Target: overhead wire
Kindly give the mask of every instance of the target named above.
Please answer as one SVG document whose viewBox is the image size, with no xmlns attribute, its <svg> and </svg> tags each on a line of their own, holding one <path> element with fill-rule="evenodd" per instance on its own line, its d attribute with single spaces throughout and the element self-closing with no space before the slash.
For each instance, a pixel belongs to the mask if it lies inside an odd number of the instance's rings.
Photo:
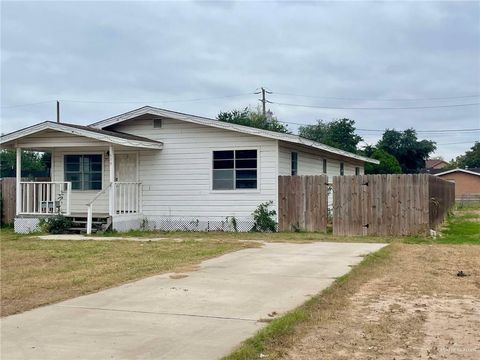
<svg viewBox="0 0 480 360">
<path fill-rule="evenodd" d="M 344 97 L 326 97 L 310 95 L 305 95 L 289 93 L 279 92 L 272 92 L 272 94 L 277 95 L 281 95 L 297 97 L 313 98 L 320 99 L 333 100 L 356 101 L 374 101 L 378 102 L 383 101 L 418 101 L 441 100 L 447 100 L 458 99 L 473 98 L 480 97 L 480 94 L 459 96 L 441 97 L 414 98 L 376 98 L 378 99 L 370 98 L 358 98 L 352 97 L 354 98 Z"/>
<path fill-rule="evenodd" d="M 399 110 L 422 109 L 447 108 L 461 107 L 476 106 L 480 105 L 480 102 L 472 103 L 454 104 L 442 105 L 422 106 L 400 107 L 343 107 L 325 106 L 317 105 L 299 104 L 278 102 L 272 101 L 268 101 L 268 103 L 283 106 L 310 108 L 328 109 L 337 110 Z"/>
</svg>

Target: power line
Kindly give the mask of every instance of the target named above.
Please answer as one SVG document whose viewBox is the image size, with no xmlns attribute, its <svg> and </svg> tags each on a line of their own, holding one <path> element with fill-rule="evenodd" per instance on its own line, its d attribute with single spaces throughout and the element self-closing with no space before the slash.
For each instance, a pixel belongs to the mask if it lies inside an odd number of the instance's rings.
<svg viewBox="0 0 480 360">
<path fill-rule="evenodd" d="M 267 101 L 272 104 L 283 106 L 301 107 L 308 108 L 319 108 L 323 109 L 346 110 L 397 110 L 420 109 L 446 108 L 474 106 L 480 105 L 480 103 L 455 104 L 446 105 L 426 106 L 401 107 L 337 107 L 314 105 L 300 104 L 286 103 Z"/>
<path fill-rule="evenodd" d="M 28 106 L 42 104 L 55 102 L 57 100 L 48 100 L 44 101 L 28 103 L 19 104 L 9 105 L 4 105 L 0 106 L 0 108 L 10 108 L 17 107 Z"/>
<path fill-rule="evenodd" d="M 451 129 L 431 130 L 416 130 L 417 133 L 439 133 L 458 132 L 473 132 L 480 131 L 480 128 L 475 128 L 471 129 Z M 362 131 L 381 132 L 385 131 L 387 129 L 365 129 L 357 128 L 356 130 Z"/>
<path fill-rule="evenodd" d="M 414 130 L 418 133 L 438 133 L 459 132 L 476 132 L 480 131 L 480 128 L 472 128 L 468 129 L 448 129 L 426 130 Z M 277 120 L 278 122 L 288 124 L 304 126 L 316 125 L 317 124 L 313 124 L 294 122 Z M 383 132 L 387 129 L 372 129 L 357 128 L 354 130 L 358 131 L 375 132 Z"/>
<path fill-rule="evenodd" d="M 157 104 L 163 103 L 186 102 L 201 101 L 219 99 L 237 97 L 251 95 L 254 93 L 245 93 L 243 94 L 237 94 L 221 96 L 213 97 L 200 98 L 184 99 L 169 100 L 139 101 L 114 101 L 116 100 L 110 101 L 85 100 L 67 99 L 62 99 L 62 101 L 66 102 L 89 103 L 108 103 L 131 104 L 140 104 L 153 103 L 151 104 L 159 103 Z"/>
<path fill-rule="evenodd" d="M 438 145 L 442 146 L 445 145 L 450 145 L 465 144 L 472 144 L 476 142 L 474 141 L 469 141 L 467 142 L 457 142 L 449 143 L 445 143 L 435 144 Z"/>
<path fill-rule="evenodd" d="M 102 104 L 106 103 L 119 104 L 148 104 L 146 103 L 155 104 L 169 103 L 180 102 L 185 102 L 204 101 L 209 100 L 229 98 L 245 96 L 255 94 L 253 93 L 244 93 L 242 94 L 237 94 L 221 96 L 200 98 L 185 99 L 165 100 L 161 101 L 157 100 L 151 101 L 134 101 L 112 100 L 92 100 L 70 99 L 59 99 L 63 102 L 80 103 L 97 103 Z M 1 108 L 8 108 L 26 106 L 48 103 L 52 103 L 58 100 L 49 100 L 45 101 L 31 103 L 27 103 L 1 106 Z"/>
<path fill-rule="evenodd" d="M 480 97 L 480 94 L 472 95 L 457 96 L 447 97 L 441 97 L 419 98 L 389 98 L 379 99 L 357 98 L 335 97 L 324 97 L 318 96 L 304 95 L 289 93 L 277 92 L 273 92 L 274 95 L 282 95 L 298 97 L 312 98 L 321 99 L 334 100 L 357 101 L 416 101 L 439 100 L 445 100 L 456 99 L 473 98 Z"/>
</svg>

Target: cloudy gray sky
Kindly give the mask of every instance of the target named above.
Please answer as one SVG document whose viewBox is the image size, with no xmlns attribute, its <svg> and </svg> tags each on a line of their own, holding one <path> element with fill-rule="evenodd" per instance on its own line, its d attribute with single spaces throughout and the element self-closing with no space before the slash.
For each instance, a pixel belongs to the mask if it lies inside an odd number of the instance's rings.
<svg viewBox="0 0 480 360">
<path fill-rule="evenodd" d="M 124 2 L 31 2 L 1 1 L 1 131 L 5 133 L 42 121 L 55 119 L 55 99 L 61 99 L 62 121 L 85 125 L 144 105 L 150 105 L 214 118 L 219 111 L 259 105 L 254 90 L 262 85 L 272 91 L 270 108 L 280 120 L 291 123 L 289 127 L 295 131 L 298 123 L 314 123 L 317 119 L 352 118 L 360 130 L 367 143 L 375 143 L 384 128 L 403 129 L 413 127 L 421 131 L 480 128 L 480 11 L 480 2 L 301 2 L 271 1 L 249 2 Z M 449 159 L 464 152 L 480 137 L 480 131 L 457 132 L 421 132 L 421 136 L 438 142 L 437 154 Z M 417 109 L 344 109 L 349 108 L 394 108 L 415 107 Z"/>
</svg>

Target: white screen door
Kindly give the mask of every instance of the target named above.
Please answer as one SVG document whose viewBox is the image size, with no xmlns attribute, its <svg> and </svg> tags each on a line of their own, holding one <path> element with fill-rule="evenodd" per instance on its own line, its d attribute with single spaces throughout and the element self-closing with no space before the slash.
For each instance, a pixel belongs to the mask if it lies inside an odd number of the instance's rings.
<svg viewBox="0 0 480 360">
<path fill-rule="evenodd" d="M 115 155 L 115 212 L 118 214 L 131 214 L 139 212 L 139 185 L 135 183 L 138 181 L 137 176 L 137 153 L 120 153 Z"/>
<path fill-rule="evenodd" d="M 115 181 L 120 182 L 137 182 L 137 153 L 121 153 L 115 155 Z"/>
</svg>

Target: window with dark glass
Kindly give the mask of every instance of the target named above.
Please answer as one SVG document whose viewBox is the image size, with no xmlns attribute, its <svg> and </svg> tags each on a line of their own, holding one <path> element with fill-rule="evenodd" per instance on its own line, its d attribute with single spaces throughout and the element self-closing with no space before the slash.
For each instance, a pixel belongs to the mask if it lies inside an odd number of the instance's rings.
<svg viewBox="0 0 480 360">
<path fill-rule="evenodd" d="M 355 167 L 355 175 L 360 175 L 360 168 L 359 167 Z"/>
<path fill-rule="evenodd" d="M 327 159 L 323 159 L 323 174 L 327 174 Z"/>
<path fill-rule="evenodd" d="M 257 150 L 227 150 L 223 151 L 213 151 L 213 181 L 212 188 L 215 190 L 253 189 L 257 189 Z"/>
<path fill-rule="evenodd" d="M 344 164 L 342 161 L 340 164 L 340 175 L 343 176 L 344 174 Z"/>
<path fill-rule="evenodd" d="M 297 175 L 298 171 L 298 153 L 296 152 L 292 152 L 291 155 L 291 175 L 293 176 Z"/>
<path fill-rule="evenodd" d="M 95 155 L 88 154 L 90 155 L 65 155 L 64 158 L 65 181 L 71 181 L 73 190 L 102 190 L 102 155 L 94 154 Z"/>
</svg>

